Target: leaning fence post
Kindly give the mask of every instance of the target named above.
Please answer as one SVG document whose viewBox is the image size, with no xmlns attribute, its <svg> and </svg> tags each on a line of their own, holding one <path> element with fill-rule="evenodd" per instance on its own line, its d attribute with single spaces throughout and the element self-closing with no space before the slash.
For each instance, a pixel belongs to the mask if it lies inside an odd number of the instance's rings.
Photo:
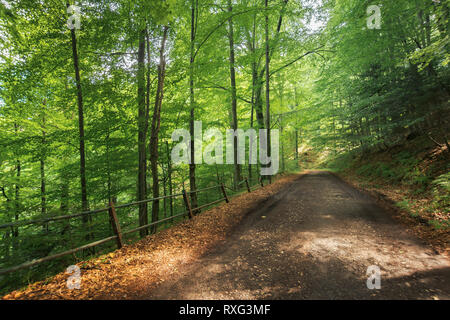
<svg viewBox="0 0 450 320">
<path fill-rule="evenodd" d="M 222 191 L 222 192 L 225 198 L 226 203 L 229 203 L 229 200 L 227 195 L 226 192 L 225 188 L 223 183 L 222 182 L 220 186 Z"/>
<path fill-rule="evenodd" d="M 245 178 L 246 186 L 249 193 L 251 192 L 249 185 L 248 178 Z"/>
<path fill-rule="evenodd" d="M 113 230 L 117 237 L 117 244 L 119 249 L 123 247 L 122 235 L 121 228 L 119 223 L 114 205 L 113 201 L 112 203 L 111 201 L 109 204 L 109 210 L 108 210 L 113 226 Z"/>
<path fill-rule="evenodd" d="M 190 219 L 192 219 L 193 215 L 192 216 L 192 211 L 187 194 L 185 190 L 183 189 L 182 191 L 183 197 L 185 204 L 186 208 L 188 211 L 189 220 Z"/>
</svg>

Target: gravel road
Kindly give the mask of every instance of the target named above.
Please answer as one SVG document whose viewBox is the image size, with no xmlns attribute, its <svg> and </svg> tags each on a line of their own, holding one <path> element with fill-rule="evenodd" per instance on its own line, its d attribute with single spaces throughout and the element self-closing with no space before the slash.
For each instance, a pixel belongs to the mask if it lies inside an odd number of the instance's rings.
<svg viewBox="0 0 450 320">
<path fill-rule="evenodd" d="M 280 192 L 263 203 L 259 209 L 250 213 L 228 238 L 194 263 L 184 266 L 177 277 L 166 281 L 145 294 L 144 299 L 450 299 L 450 260 L 436 253 L 392 218 L 390 214 L 378 207 L 373 199 L 348 185 L 330 173 L 324 172 L 310 172 L 291 183 Z M 380 289 L 367 289 L 367 270 L 369 266 L 377 266 L 380 271 Z"/>
</svg>

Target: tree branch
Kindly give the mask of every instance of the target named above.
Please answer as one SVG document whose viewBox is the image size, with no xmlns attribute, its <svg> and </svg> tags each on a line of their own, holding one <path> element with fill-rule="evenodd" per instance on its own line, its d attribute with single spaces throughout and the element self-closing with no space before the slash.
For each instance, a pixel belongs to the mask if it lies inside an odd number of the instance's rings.
<svg viewBox="0 0 450 320">
<path fill-rule="evenodd" d="M 303 54 L 295 59 L 287 63 L 281 67 L 271 72 L 270 75 L 271 76 L 276 73 L 284 69 L 298 61 L 307 56 L 311 54 L 318 53 L 320 48 L 324 46 L 322 46 L 318 48 L 307 52 Z"/>
<path fill-rule="evenodd" d="M 231 90 L 225 87 L 215 84 L 211 85 L 213 86 L 200 87 L 198 88 L 209 89 L 220 89 L 225 91 L 230 92 Z M 236 95 L 236 98 L 245 102 L 249 104 L 252 104 L 252 101 L 249 100 L 238 95 Z"/>
<path fill-rule="evenodd" d="M 235 16 L 246 13 L 256 10 L 260 10 L 257 8 L 251 8 L 253 9 L 246 10 L 232 14 L 227 17 L 211 30 L 206 36 L 200 43 L 195 52 L 193 56 L 193 59 L 196 59 L 195 58 L 198 53 L 200 49 L 213 33 L 216 31 L 227 22 L 229 21 L 229 19 Z"/>
<path fill-rule="evenodd" d="M 0 189 L 2 191 L 2 195 L 8 200 L 6 201 L 10 201 L 9 197 L 7 196 L 5 190 L 3 186 L 1 186 Z"/>
</svg>

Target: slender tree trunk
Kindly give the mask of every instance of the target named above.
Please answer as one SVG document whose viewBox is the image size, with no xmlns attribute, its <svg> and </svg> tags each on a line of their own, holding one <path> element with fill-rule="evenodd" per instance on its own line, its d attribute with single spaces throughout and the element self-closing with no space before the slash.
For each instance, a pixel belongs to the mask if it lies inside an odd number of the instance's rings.
<svg viewBox="0 0 450 320">
<path fill-rule="evenodd" d="M 265 125 L 267 130 L 267 154 L 270 158 L 271 154 L 271 149 L 270 126 L 270 80 L 269 65 L 270 61 L 269 42 L 269 28 L 268 5 L 268 0 L 265 0 L 265 10 L 266 8 L 265 17 L 265 68 L 266 90 L 266 106 L 265 115 L 266 121 Z M 269 183 L 271 183 L 271 175 L 268 176 Z"/>
<path fill-rule="evenodd" d="M 110 140 L 110 136 L 109 119 L 108 121 L 107 119 L 108 123 L 106 138 L 106 159 L 107 179 L 107 185 L 108 203 L 112 203 L 112 181 L 111 172 L 110 153 L 110 146 L 111 142 Z"/>
<path fill-rule="evenodd" d="M 19 159 L 16 159 L 16 181 L 14 189 L 15 189 L 14 208 L 14 220 L 17 222 L 19 219 L 21 209 L 20 202 L 20 185 L 21 167 L 21 163 Z M 19 242 L 17 238 L 19 237 L 19 228 L 17 227 L 13 227 L 12 230 L 12 248 L 13 254 L 18 248 L 18 246 Z M 17 136 L 19 127 L 18 127 L 17 123 L 14 123 L 14 129 Z M 2 193 L 6 196 L 4 192 L 4 188 Z"/>
<path fill-rule="evenodd" d="M 41 183 L 41 213 L 44 217 L 46 213 L 46 190 L 45 171 L 45 163 L 44 159 L 41 159 L 40 161 L 40 165 Z"/>
<path fill-rule="evenodd" d="M 167 169 L 164 168 L 164 164 L 161 164 L 161 166 L 163 170 L 163 180 L 162 178 L 163 184 L 163 196 L 165 197 L 168 195 L 167 192 Z M 165 198 L 164 198 L 163 202 L 164 214 L 164 218 L 167 218 L 167 200 L 169 199 Z"/>
<path fill-rule="evenodd" d="M 44 99 L 43 105 L 42 128 L 42 147 L 40 161 L 40 167 L 41 189 L 41 213 L 43 217 L 46 215 L 46 188 L 45 169 L 46 147 L 46 142 L 45 119 L 45 106 L 46 102 Z M 45 224 L 44 228 L 47 232 L 48 230 L 48 224 Z"/>
<path fill-rule="evenodd" d="M 252 179 L 252 163 L 251 165 L 250 160 L 252 157 L 252 153 L 253 141 L 250 141 L 249 144 L 249 155 L 248 174 L 248 178 L 250 182 Z M 252 98 L 251 113 L 250 124 L 250 128 L 253 128 L 254 116 L 254 90 L 252 87 Z"/>
<path fill-rule="evenodd" d="M 61 183 L 60 188 L 60 210 L 62 215 L 63 215 L 68 213 L 69 193 L 69 180 L 67 174 L 66 174 L 61 170 L 59 176 L 60 174 L 60 179 Z"/>
<path fill-rule="evenodd" d="M 251 40 L 251 42 L 249 38 L 249 46 L 252 54 L 253 60 L 251 65 L 252 67 L 252 85 L 251 112 L 250 127 L 253 128 L 254 122 L 255 100 L 256 85 L 257 67 L 256 58 L 254 54 L 256 42 L 256 35 L 255 37 L 256 29 L 256 12 L 253 16 L 253 30 Z M 249 146 L 249 157 L 248 174 L 248 178 L 251 183 L 252 180 L 252 164 L 249 162 L 252 157 L 252 153 L 253 141 L 250 141 Z"/>
<path fill-rule="evenodd" d="M 281 170 L 283 173 L 285 170 L 285 163 L 284 152 L 283 137 L 283 133 L 284 129 L 283 124 L 283 115 L 280 115 L 280 143 L 281 159 L 282 163 Z"/>
<path fill-rule="evenodd" d="M 189 165 L 189 170 L 190 190 L 193 191 L 197 189 L 196 184 L 196 176 L 195 174 L 196 166 L 194 162 L 195 156 L 195 152 L 194 127 L 195 115 L 194 111 L 195 107 L 194 86 L 194 53 L 195 47 L 196 25 L 196 4 L 195 0 L 191 0 L 191 32 L 190 53 L 189 76 L 190 100 L 190 124 L 191 146 L 190 145 L 191 162 Z M 190 193 L 191 203 L 191 207 L 194 208 L 198 207 L 197 194 L 195 193 Z M 200 211 L 194 210 L 195 215 Z"/>
<path fill-rule="evenodd" d="M 82 90 L 80 74 L 78 53 L 77 48 L 77 40 L 76 36 L 75 29 L 71 29 L 71 38 L 73 58 L 74 69 L 76 82 L 77 92 L 78 113 L 79 127 L 79 138 L 80 170 L 80 179 L 81 193 L 82 211 L 89 211 L 89 206 L 87 196 L 86 164 L 85 149 L 84 117 L 84 111 Z M 84 215 L 82 220 L 85 225 L 91 222 L 91 215 Z M 88 227 L 88 233 L 86 237 L 88 240 L 92 238 L 92 235 L 90 231 L 90 227 Z"/>
<path fill-rule="evenodd" d="M 234 36 L 233 23 L 232 17 L 229 20 L 229 46 L 230 52 L 229 56 L 230 64 L 230 73 L 231 95 L 231 102 L 232 124 L 232 128 L 236 131 L 238 127 L 237 110 L 237 95 L 236 84 L 235 61 Z M 234 188 L 237 189 L 239 181 L 241 180 L 241 167 L 238 163 L 238 140 L 235 134 L 233 143 L 234 159 Z M 233 10 L 231 0 L 228 0 L 228 10 L 231 15 Z"/>
<path fill-rule="evenodd" d="M 21 209 L 20 202 L 20 185 L 21 167 L 21 163 L 19 159 L 17 159 L 16 162 L 16 178 L 17 180 L 15 184 L 15 197 L 14 201 L 15 205 L 15 213 L 14 215 L 15 221 L 18 221 L 19 219 Z M 15 227 L 13 231 L 13 237 L 16 238 L 19 236 L 19 231 L 18 227 Z M 18 135 L 18 125 L 14 123 L 16 135 L 17 133 Z M 17 240 L 13 242 L 17 245 Z"/>
<path fill-rule="evenodd" d="M 40 170 L 41 190 L 41 214 L 44 218 L 46 214 L 46 189 L 45 168 L 45 155 L 42 155 L 40 159 Z M 44 149 L 45 147 L 45 131 L 43 131 L 43 137 L 42 142 Z M 46 232 L 48 232 L 48 223 L 45 223 L 43 227 Z"/>
<path fill-rule="evenodd" d="M 3 238 L 5 244 L 4 246 L 5 250 L 5 254 L 4 255 L 6 261 L 10 256 L 11 243 L 10 234 L 10 230 L 6 228 Z M 10 199 L 7 195 L 5 189 L 5 187 L 0 187 L 0 189 L 4 198 L 6 199 L 6 208 L 9 209 L 10 207 L 11 200 Z M 9 214 L 8 217 L 9 219 Z"/>
<path fill-rule="evenodd" d="M 252 72 L 253 81 L 255 88 L 255 111 L 257 122 L 260 129 L 265 128 L 265 123 L 263 111 L 263 105 L 262 94 L 263 90 L 261 78 L 258 75 L 258 73 L 256 69 L 255 72 Z"/>
<path fill-rule="evenodd" d="M 110 158 L 111 150 L 110 129 L 109 124 L 110 122 L 108 118 L 107 120 L 108 124 L 106 136 L 106 154 L 107 184 L 108 204 L 112 204 L 111 203 L 115 204 L 116 202 L 115 196 L 113 196 L 112 183 L 111 162 L 110 163 L 111 156 Z M 109 219 L 110 223 L 109 224 L 109 229 L 111 234 L 113 234 L 114 226 L 114 222 L 112 217 L 110 215 Z"/>
<path fill-rule="evenodd" d="M 166 141 L 166 149 L 168 162 L 167 165 L 168 182 L 169 194 L 172 195 L 173 193 L 172 174 L 172 165 L 171 158 L 168 141 Z M 171 196 L 169 199 L 170 216 L 173 216 L 173 199 Z"/>
<path fill-rule="evenodd" d="M 147 59 L 147 64 L 146 85 L 146 110 L 145 114 L 146 118 L 145 123 L 146 128 L 145 131 L 146 135 L 148 132 L 149 119 L 150 101 L 151 82 L 150 78 L 151 72 L 151 61 L 150 42 L 148 30 L 147 28 L 146 31 L 146 39 Z"/>
<path fill-rule="evenodd" d="M 284 172 L 286 167 L 285 166 L 284 148 L 283 137 L 284 128 L 283 123 L 283 114 L 281 113 L 279 117 L 280 125 L 279 123 L 280 131 L 280 141 L 279 141 L 281 160 L 281 172 Z M 279 84 L 278 88 L 279 98 L 280 107 L 279 107 L 281 112 L 283 111 L 284 85 L 284 76 L 280 74 L 279 77 Z"/>
<path fill-rule="evenodd" d="M 168 26 L 164 27 L 163 36 L 160 49 L 160 57 L 158 69 L 158 82 L 151 128 L 150 149 L 150 155 L 152 178 L 152 189 L 154 199 L 159 197 L 158 161 L 158 136 L 160 128 L 160 116 L 164 91 L 165 69 L 165 57 L 164 57 L 166 38 L 167 40 Z M 152 222 L 158 221 L 159 216 L 159 200 L 154 200 L 152 206 Z M 154 233 L 157 231 L 157 225 L 153 225 L 150 232 Z"/>
<path fill-rule="evenodd" d="M 297 112 L 296 117 L 295 136 L 295 153 L 296 165 L 297 169 L 299 166 L 299 151 L 298 153 L 299 145 L 299 130 L 298 117 L 297 119 L 298 114 Z M 297 109 L 299 105 L 298 100 L 297 91 L 297 87 L 294 87 L 294 98 L 295 106 Z"/>
<path fill-rule="evenodd" d="M 139 35 L 138 58 L 138 68 L 137 77 L 138 91 L 137 95 L 138 107 L 138 185 L 137 200 L 140 201 L 145 200 L 147 196 L 147 188 L 146 175 L 147 167 L 146 163 L 147 159 L 146 148 L 146 138 L 148 125 L 146 123 L 147 118 L 146 115 L 146 101 L 145 72 L 145 49 L 146 29 L 141 30 Z M 139 225 L 142 226 L 148 224 L 148 220 L 147 203 L 143 203 L 139 205 Z M 140 229 L 140 236 L 142 237 L 148 236 L 148 229 Z"/>
</svg>

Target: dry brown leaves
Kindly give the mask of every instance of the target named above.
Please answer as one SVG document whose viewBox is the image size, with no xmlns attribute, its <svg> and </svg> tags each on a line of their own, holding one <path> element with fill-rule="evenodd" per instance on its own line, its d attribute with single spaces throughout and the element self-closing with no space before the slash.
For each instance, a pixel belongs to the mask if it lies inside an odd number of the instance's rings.
<svg viewBox="0 0 450 320">
<path fill-rule="evenodd" d="M 66 284 L 69 274 L 61 273 L 50 279 L 32 284 L 21 290 L 17 290 L 5 295 L 3 299 L 132 299 L 144 297 L 147 292 L 159 284 L 175 276 L 183 265 L 190 263 L 197 259 L 207 251 L 226 237 L 233 227 L 237 225 L 246 214 L 277 192 L 285 185 L 296 179 L 300 175 L 291 175 L 280 178 L 272 184 L 235 197 L 229 203 L 225 203 L 202 213 L 191 220 L 185 221 L 175 226 L 143 239 L 131 245 L 126 245 L 121 249 L 89 261 L 81 262 L 77 264 L 81 269 L 82 282 L 80 289 L 68 289 Z"/>
</svg>

